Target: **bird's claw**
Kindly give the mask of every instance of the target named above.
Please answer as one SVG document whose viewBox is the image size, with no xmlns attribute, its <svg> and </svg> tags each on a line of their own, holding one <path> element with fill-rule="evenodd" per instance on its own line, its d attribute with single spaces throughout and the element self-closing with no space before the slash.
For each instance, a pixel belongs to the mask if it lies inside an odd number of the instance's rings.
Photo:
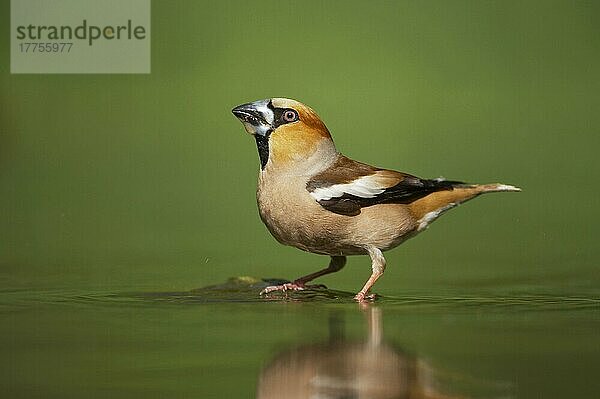
<svg viewBox="0 0 600 399">
<path fill-rule="evenodd" d="M 273 286 L 269 286 L 263 289 L 260 293 L 260 295 L 262 295 L 270 293 L 276 291 L 296 291 L 305 290 L 305 286 L 303 284 L 291 283 L 287 283 Z"/>
<path fill-rule="evenodd" d="M 360 303 L 363 303 L 369 301 L 375 300 L 377 295 L 375 294 L 366 294 L 362 292 L 360 292 L 355 295 L 354 300 Z"/>
<path fill-rule="evenodd" d="M 326 286 L 321 284 L 313 285 L 306 285 L 302 283 L 298 282 L 289 282 L 291 283 L 280 284 L 282 285 L 269 286 L 265 288 L 261 291 L 259 295 L 262 295 L 277 291 L 284 291 L 282 292 L 291 291 L 300 291 L 308 289 L 323 288 L 327 288 Z"/>
</svg>

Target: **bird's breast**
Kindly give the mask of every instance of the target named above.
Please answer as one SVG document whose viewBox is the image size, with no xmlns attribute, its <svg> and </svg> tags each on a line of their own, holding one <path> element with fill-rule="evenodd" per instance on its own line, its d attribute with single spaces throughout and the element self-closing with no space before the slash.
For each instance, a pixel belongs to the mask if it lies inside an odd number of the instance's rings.
<svg viewBox="0 0 600 399">
<path fill-rule="evenodd" d="M 307 178 L 287 175 L 273 176 L 262 172 L 259 178 L 257 196 L 260 217 L 272 235 L 282 244 L 292 246 L 310 252 L 331 255 L 353 255 L 366 253 L 365 247 L 374 245 L 383 250 L 392 248 L 404 240 L 414 228 L 412 217 L 406 206 L 391 204 L 375 206 L 363 209 L 360 215 L 354 216 L 341 215 L 328 211 L 316 202 L 306 189 Z"/>
<path fill-rule="evenodd" d="M 307 192 L 301 178 L 290 176 L 273 177 L 263 173 L 259 179 L 257 194 L 257 199 L 260 217 L 271 233 L 281 244 L 290 245 L 311 252 L 320 252 L 317 250 L 328 246 L 333 242 L 332 237 L 327 234 L 327 225 L 332 221 L 327 221 L 322 208 Z"/>
</svg>

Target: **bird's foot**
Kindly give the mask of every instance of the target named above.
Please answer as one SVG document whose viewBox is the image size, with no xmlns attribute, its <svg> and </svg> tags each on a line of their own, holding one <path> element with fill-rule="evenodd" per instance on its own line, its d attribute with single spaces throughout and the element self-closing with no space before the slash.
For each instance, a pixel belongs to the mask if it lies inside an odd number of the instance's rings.
<svg viewBox="0 0 600 399">
<path fill-rule="evenodd" d="M 375 294 L 366 294 L 362 292 L 360 292 L 355 295 L 354 300 L 360 303 L 363 303 L 369 301 L 375 300 L 377 295 Z"/>
<path fill-rule="evenodd" d="M 326 286 L 321 284 L 311 285 L 307 285 L 300 281 L 295 281 L 293 282 L 287 283 L 279 285 L 269 286 L 263 289 L 259 294 L 262 295 L 277 291 L 284 291 L 282 292 L 291 291 L 300 291 L 308 289 L 327 288 Z"/>
</svg>

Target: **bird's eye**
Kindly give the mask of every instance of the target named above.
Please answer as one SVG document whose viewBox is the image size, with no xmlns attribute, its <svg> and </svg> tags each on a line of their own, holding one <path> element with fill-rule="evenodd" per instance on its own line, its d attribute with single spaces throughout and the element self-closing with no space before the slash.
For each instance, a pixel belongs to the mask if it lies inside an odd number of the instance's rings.
<svg viewBox="0 0 600 399">
<path fill-rule="evenodd" d="M 293 122 L 297 120 L 298 120 L 298 113 L 294 110 L 288 109 L 283 112 L 282 119 L 286 122 Z"/>
</svg>

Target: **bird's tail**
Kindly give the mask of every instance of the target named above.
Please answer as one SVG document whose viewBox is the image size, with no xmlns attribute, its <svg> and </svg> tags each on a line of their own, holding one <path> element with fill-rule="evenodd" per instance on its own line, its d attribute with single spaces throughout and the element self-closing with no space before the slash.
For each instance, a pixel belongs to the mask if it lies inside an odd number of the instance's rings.
<svg viewBox="0 0 600 399">
<path fill-rule="evenodd" d="M 520 188 L 510 185 L 498 183 L 478 185 L 479 184 L 468 184 L 456 182 L 452 182 L 451 188 L 434 192 L 416 201 L 411 204 L 411 209 L 414 215 L 419 219 L 423 218 L 426 214 L 434 214 L 438 216 L 445 211 L 451 208 L 476 197 L 482 194 L 494 192 L 520 192 Z"/>
<path fill-rule="evenodd" d="M 520 192 L 521 190 L 520 188 L 510 185 L 499 183 L 492 183 L 494 184 L 474 185 L 469 186 L 473 188 L 480 194 L 492 192 Z M 457 187 L 460 188 L 460 186 Z"/>
</svg>

